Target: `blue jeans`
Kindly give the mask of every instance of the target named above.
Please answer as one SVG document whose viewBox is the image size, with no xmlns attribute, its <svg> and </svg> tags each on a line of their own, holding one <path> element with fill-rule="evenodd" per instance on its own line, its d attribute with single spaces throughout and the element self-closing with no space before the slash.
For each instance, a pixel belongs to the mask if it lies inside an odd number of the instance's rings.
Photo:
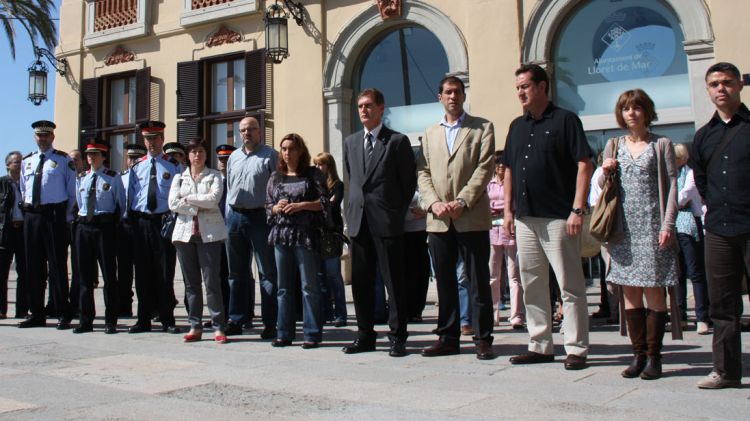
<svg viewBox="0 0 750 421">
<path fill-rule="evenodd" d="M 277 302 L 276 298 L 277 282 L 277 270 L 272 247 L 268 243 L 270 228 L 266 222 L 265 210 L 260 209 L 241 213 L 228 208 L 226 216 L 226 223 L 229 235 L 227 242 L 230 293 L 229 304 L 229 323 L 241 325 L 248 321 L 250 313 L 249 305 L 251 294 L 255 287 L 250 271 L 250 260 L 253 255 L 258 267 L 260 284 L 262 321 L 265 326 L 275 326 L 277 318 Z"/>
<path fill-rule="evenodd" d="M 301 247 L 275 245 L 275 255 L 279 270 L 278 299 L 278 310 L 277 339 L 286 340 L 293 340 L 295 336 L 296 312 L 296 303 L 295 294 L 296 276 L 299 270 L 301 281 L 303 308 L 303 322 L 304 342 L 320 342 L 322 338 L 322 329 L 323 323 L 320 284 L 317 274 L 320 266 L 320 259 L 317 252 Z"/>
<path fill-rule="evenodd" d="M 330 319 L 330 315 L 337 321 L 346 321 L 347 317 L 347 309 L 346 304 L 345 289 L 341 272 L 341 260 L 338 256 L 333 258 L 322 259 L 320 277 L 324 292 L 322 302 L 322 307 L 324 316 Z M 333 310 L 331 307 L 331 296 L 333 299 Z"/>
<path fill-rule="evenodd" d="M 472 326 L 470 300 L 469 302 L 470 292 L 470 282 L 468 277 L 466 274 L 464 260 L 459 256 L 457 260 L 456 269 L 456 275 L 458 283 L 458 291 L 461 326 Z"/>
<path fill-rule="evenodd" d="M 704 249 L 704 245 L 702 234 L 700 236 L 700 242 L 688 234 L 678 233 L 677 238 L 680 248 L 680 262 L 679 291 L 678 298 L 682 320 L 687 320 L 687 278 L 691 279 L 695 303 L 696 322 L 710 322 L 708 288 L 705 272 Z"/>
</svg>

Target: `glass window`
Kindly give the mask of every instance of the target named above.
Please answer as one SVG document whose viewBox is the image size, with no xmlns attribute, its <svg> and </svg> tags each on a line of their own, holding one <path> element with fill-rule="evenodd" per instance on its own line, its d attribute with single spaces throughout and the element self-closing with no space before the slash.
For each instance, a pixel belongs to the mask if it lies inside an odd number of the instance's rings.
<svg viewBox="0 0 750 421">
<path fill-rule="evenodd" d="M 395 130 L 405 133 L 421 133 L 440 119 L 443 114 L 443 108 L 437 100 L 437 84 L 448 72 L 448 61 L 443 47 L 437 37 L 428 30 L 417 26 L 398 28 L 375 40 L 363 56 L 360 72 L 354 84 L 355 92 L 371 87 L 377 88 L 384 93 L 386 106 L 384 118 L 385 124 Z M 355 102 L 353 106 L 353 126 L 356 131 L 362 127 L 357 114 Z"/>
<path fill-rule="evenodd" d="M 689 148 L 692 143 L 695 132 L 695 126 L 691 123 L 673 124 L 651 127 L 651 131 L 658 135 L 668 137 L 675 144 L 679 143 L 686 144 Z M 586 132 L 586 137 L 595 157 L 603 150 L 608 139 L 627 134 L 627 130 L 618 129 L 608 130 L 594 130 Z"/>
<path fill-rule="evenodd" d="M 224 112 L 244 109 L 245 105 L 245 59 L 237 59 L 235 60 L 212 63 L 210 71 L 211 109 L 211 113 L 220 113 Z"/>
<path fill-rule="evenodd" d="M 135 76 L 126 78 L 116 79 L 110 81 L 110 103 L 109 126 L 115 126 L 129 124 L 135 122 L 136 86 Z"/>
<path fill-rule="evenodd" d="M 553 56 L 555 67 L 554 73 L 557 103 L 562 107 L 575 111 L 581 116 L 611 114 L 618 96 L 625 90 L 636 88 L 644 89 L 653 99 L 657 109 L 687 107 L 691 105 L 686 55 L 683 48 L 684 37 L 674 13 L 660 0 L 630 0 L 626 2 L 614 1 L 589 1 L 575 12 L 561 30 Z"/>
<path fill-rule="evenodd" d="M 233 121 L 225 121 L 214 123 L 210 125 L 210 137 L 211 151 L 215 151 L 216 146 L 223 144 L 227 144 L 239 147 L 243 144 L 239 129 L 239 123 L 241 119 Z M 216 155 L 211 152 L 212 160 L 212 167 L 216 169 Z"/>
<path fill-rule="evenodd" d="M 109 168 L 115 171 L 121 171 L 127 168 L 127 157 L 125 153 L 124 146 L 131 143 L 136 143 L 135 132 L 126 133 L 114 133 L 109 136 L 109 142 L 110 147 L 109 158 Z"/>
</svg>

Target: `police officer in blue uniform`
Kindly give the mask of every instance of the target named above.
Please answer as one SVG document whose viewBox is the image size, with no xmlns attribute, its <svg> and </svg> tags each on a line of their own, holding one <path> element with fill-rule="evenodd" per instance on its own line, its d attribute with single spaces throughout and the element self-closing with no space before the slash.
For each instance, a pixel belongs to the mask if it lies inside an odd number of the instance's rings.
<svg viewBox="0 0 750 421">
<path fill-rule="evenodd" d="M 177 162 L 178 174 L 180 174 L 186 169 L 186 159 L 187 153 L 185 147 L 181 144 L 177 142 L 168 142 L 163 145 L 163 149 L 165 154 L 176 162 Z M 167 262 L 166 270 L 167 282 L 171 285 L 173 285 L 177 260 L 175 245 L 170 241 L 166 246 Z M 187 295 L 185 295 L 183 302 L 187 311 L 188 307 Z M 177 302 L 175 297 L 175 303 Z"/>
<path fill-rule="evenodd" d="M 38 149 L 23 158 L 20 189 L 22 197 L 24 216 L 24 230 L 27 265 L 28 290 L 31 315 L 19 324 L 20 328 L 41 327 L 46 326 L 46 317 L 44 312 L 45 268 L 48 264 L 49 285 L 58 318 L 57 328 L 61 330 L 70 328 L 72 313 L 68 298 L 67 261 L 70 232 L 68 223 L 73 219 L 72 210 L 75 204 L 75 187 L 76 176 L 74 164 L 65 152 L 55 150 L 53 146 L 55 125 L 52 121 L 40 120 L 32 124 Z"/>
<path fill-rule="evenodd" d="M 165 124 L 159 121 L 146 121 L 139 125 L 148 153 L 132 167 L 128 190 L 128 216 L 135 226 L 135 246 L 134 250 L 136 279 L 136 292 L 138 299 L 138 321 L 130 328 L 129 333 L 151 332 L 151 315 L 153 310 L 157 310 L 162 324 L 162 330 L 171 333 L 180 333 L 180 329 L 175 326 L 174 310 L 175 304 L 173 285 L 169 282 L 168 269 L 168 246 L 172 242 L 161 237 L 160 233 L 164 218 L 168 212 L 168 195 L 174 176 L 179 173 L 178 163 L 163 153 L 164 139 L 163 135 Z"/>
<path fill-rule="evenodd" d="M 105 334 L 113 334 L 117 332 L 116 328 L 118 313 L 118 301 L 116 267 L 116 230 L 117 222 L 126 209 L 125 192 L 120 175 L 116 172 L 104 167 L 104 153 L 108 152 L 108 146 L 94 139 L 85 149 L 86 158 L 91 169 L 77 180 L 78 223 L 75 234 L 76 238 L 74 243 L 77 248 L 78 264 L 80 280 L 80 325 L 73 330 L 74 333 L 92 332 L 95 315 L 94 296 L 94 283 L 97 277 L 97 261 L 100 266 L 104 283 L 103 289 L 105 306 Z"/>
<path fill-rule="evenodd" d="M 118 317 L 132 317 L 133 287 L 133 270 L 134 226 L 128 217 L 123 217 L 118 224 L 117 231 L 117 266 L 118 304 L 119 308 Z M 122 183 L 125 188 L 126 204 L 127 202 L 127 190 L 129 183 L 132 166 L 146 154 L 146 149 L 143 145 L 135 144 L 129 144 L 124 146 L 127 156 L 128 168 L 120 173 Z"/>
</svg>

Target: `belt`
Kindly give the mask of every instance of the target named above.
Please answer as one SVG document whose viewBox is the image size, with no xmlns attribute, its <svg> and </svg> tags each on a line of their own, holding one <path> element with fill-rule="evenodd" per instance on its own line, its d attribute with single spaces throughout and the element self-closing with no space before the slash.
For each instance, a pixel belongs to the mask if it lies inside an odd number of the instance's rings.
<svg viewBox="0 0 750 421">
<path fill-rule="evenodd" d="M 60 202 L 53 204 L 47 204 L 34 206 L 30 204 L 24 203 L 22 205 L 22 209 L 24 212 L 37 213 L 45 213 L 62 210 L 66 210 L 67 202 Z"/>
<path fill-rule="evenodd" d="M 245 208 L 241 208 L 230 205 L 230 208 L 234 211 L 238 213 L 245 214 L 252 214 L 256 213 L 261 212 L 265 213 L 265 208 L 263 207 L 249 209 Z"/>
<path fill-rule="evenodd" d="M 151 214 L 137 211 L 130 211 L 131 212 L 129 214 L 133 217 L 141 219 L 150 220 L 163 219 L 161 218 L 168 213 L 164 212 L 166 213 L 155 213 Z"/>
<path fill-rule="evenodd" d="M 116 214 L 100 214 L 98 215 L 94 215 L 90 222 L 85 220 L 88 219 L 84 216 L 79 216 L 78 223 L 80 224 L 89 225 L 110 224 L 116 221 Z"/>
</svg>

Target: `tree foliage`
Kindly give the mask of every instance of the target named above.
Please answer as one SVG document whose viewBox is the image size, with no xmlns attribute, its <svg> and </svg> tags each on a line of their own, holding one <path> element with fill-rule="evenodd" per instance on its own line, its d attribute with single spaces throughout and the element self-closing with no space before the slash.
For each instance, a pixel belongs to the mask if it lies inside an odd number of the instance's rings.
<svg viewBox="0 0 750 421">
<path fill-rule="evenodd" d="M 42 41 L 48 50 L 52 50 L 56 44 L 56 28 L 52 17 L 56 7 L 53 0 L 0 0 L 0 21 L 7 37 L 10 48 L 11 55 L 15 60 L 15 40 L 18 28 L 23 28 L 31 39 L 33 44 L 37 45 L 38 40 Z"/>
</svg>

